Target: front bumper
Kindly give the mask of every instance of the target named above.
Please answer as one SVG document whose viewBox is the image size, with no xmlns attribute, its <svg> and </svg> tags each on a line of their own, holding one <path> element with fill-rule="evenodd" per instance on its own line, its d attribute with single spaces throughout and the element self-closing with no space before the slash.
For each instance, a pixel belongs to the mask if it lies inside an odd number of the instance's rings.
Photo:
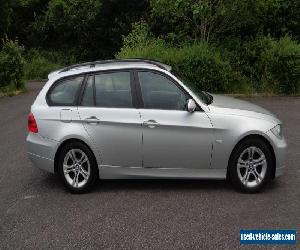
<svg viewBox="0 0 300 250">
<path fill-rule="evenodd" d="M 286 154 L 287 144 L 285 138 L 279 138 L 272 133 L 272 131 L 268 131 L 267 134 L 271 140 L 275 156 L 276 160 L 276 164 L 275 177 L 277 177 L 283 175 L 286 167 L 285 162 L 286 158 Z"/>
<path fill-rule="evenodd" d="M 26 140 L 27 141 L 28 155 L 29 158 L 35 166 L 48 172 L 54 173 L 54 163 L 55 149 L 57 145 L 58 142 L 55 141 L 41 136 L 37 133 L 37 134 L 33 133 L 29 133 Z"/>
</svg>

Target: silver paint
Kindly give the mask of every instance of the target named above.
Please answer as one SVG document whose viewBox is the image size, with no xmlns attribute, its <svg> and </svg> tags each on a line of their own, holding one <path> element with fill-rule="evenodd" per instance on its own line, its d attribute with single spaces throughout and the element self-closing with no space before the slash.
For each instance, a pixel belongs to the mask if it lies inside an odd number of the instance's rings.
<svg viewBox="0 0 300 250">
<path fill-rule="evenodd" d="M 283 174 L 286 146 L 285 139 L 276 137 L 270 130 L 275 126 L 282 123 L 275 116 L 265 109 L 250 103 L 229 97 L 218 95 L 213 95 L 213 103 L 209 105 L 204 104 L 193 92 L 171 73 L 156 66 L 145 63 L 114 63 L 97 66 L 93 68 L 87 67 L 78 68 L 61 73 L 55 72 L 50 75 L 48 81 L 40 92 L 31 108 L 37 122 L 39 134 L 28 133 L 27 139 L 29 155 L 35 165 L 49 172 L 54 172 L 54 160 L 57 150 L 62 143 L 69 139 L 77 139 L 82 141 L 90 147 L 96 158 L 98 164 L 100 178 L 106 179 L 123 178 L 186 178 L 225 179 L 229 157 L 236 144 L 247 135 L 260 135 L 269 141 L 273 148 L 276 159 L 276 176 Z M 55 81 L 63 77 L 78 74 L 111 69 L 128 69 L 131 68 L 150 69 L 158 71 L 171 77 L 187 91 L 203 111 L 177 111 L 142 109 L 127 109 L 84 107 L 58 107 L 48 106 L 45 99 L 46 93 Z"/>
</svg>

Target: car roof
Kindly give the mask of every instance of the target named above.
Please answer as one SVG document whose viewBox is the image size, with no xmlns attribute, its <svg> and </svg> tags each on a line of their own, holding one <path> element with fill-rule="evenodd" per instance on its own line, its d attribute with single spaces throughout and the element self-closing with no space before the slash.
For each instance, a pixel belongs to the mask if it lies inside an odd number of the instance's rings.
<svg viewBox="0 0 300 250">
<path fill-rule="evenodd" d="M 53 78 L 60 78 L 62 77 L 89 72 L 105 70 L 125 69 L 132 68 L 138 68 L 159 69 L 169 71 L 171 71 L 172 67 L 168 65 L 162 63 L 158 61 L 146 59 L 134 58 L 128 59 L 104 60 L 98 61 L 88 62 L 69 66 L 52 72 L 48 75 L 48 79 Z"/>
</svg>

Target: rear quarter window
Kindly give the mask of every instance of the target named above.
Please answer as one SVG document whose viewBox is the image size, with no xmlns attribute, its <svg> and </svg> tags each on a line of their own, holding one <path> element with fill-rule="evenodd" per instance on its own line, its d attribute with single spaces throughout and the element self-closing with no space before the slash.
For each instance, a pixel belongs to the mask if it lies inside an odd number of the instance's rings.
<svg viewBox="0 0 300 250">
<path fill-rule="evenodd" d="M 82 75 L 78 77 L 65 79 L 60 81 L 53 86 L 49 91 L 47 95 L 47 101 L 49 105 L 54 106 L 71 106 L 75 105 L 77 96 L 82 82 L 84 78 Z"/>
</svg>

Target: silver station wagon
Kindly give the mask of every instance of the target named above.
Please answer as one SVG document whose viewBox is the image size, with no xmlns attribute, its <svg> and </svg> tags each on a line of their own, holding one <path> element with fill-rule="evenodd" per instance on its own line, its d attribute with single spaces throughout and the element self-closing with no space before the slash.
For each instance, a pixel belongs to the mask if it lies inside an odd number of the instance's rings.
<svg viewBox="0 0 300 250">
<path fill-rule="evenodd" d="M 268 111 L 258 106 L 241 100 L 200 91 L 194 91 L 171 73 L 171 67 L 160 62 L 143 59 L 127 59 L 90 62 L 67 67 L 49 74 L 49 79 L 33 103 L 28 119 L 29 133 L 27 139 L 29 157 L 36 166 L 49 172 L 58 174 L 68 189 L 73 192 L 82 192 L 88 190 L 98 179 L 145 178 L 227 179 L 238 189 L 245 192 L 255 192 L 262 189 L 268 181 L 283 173 L 285 153 L 287 145 L 283 136 L 281 121 Z"/>
</svg>

